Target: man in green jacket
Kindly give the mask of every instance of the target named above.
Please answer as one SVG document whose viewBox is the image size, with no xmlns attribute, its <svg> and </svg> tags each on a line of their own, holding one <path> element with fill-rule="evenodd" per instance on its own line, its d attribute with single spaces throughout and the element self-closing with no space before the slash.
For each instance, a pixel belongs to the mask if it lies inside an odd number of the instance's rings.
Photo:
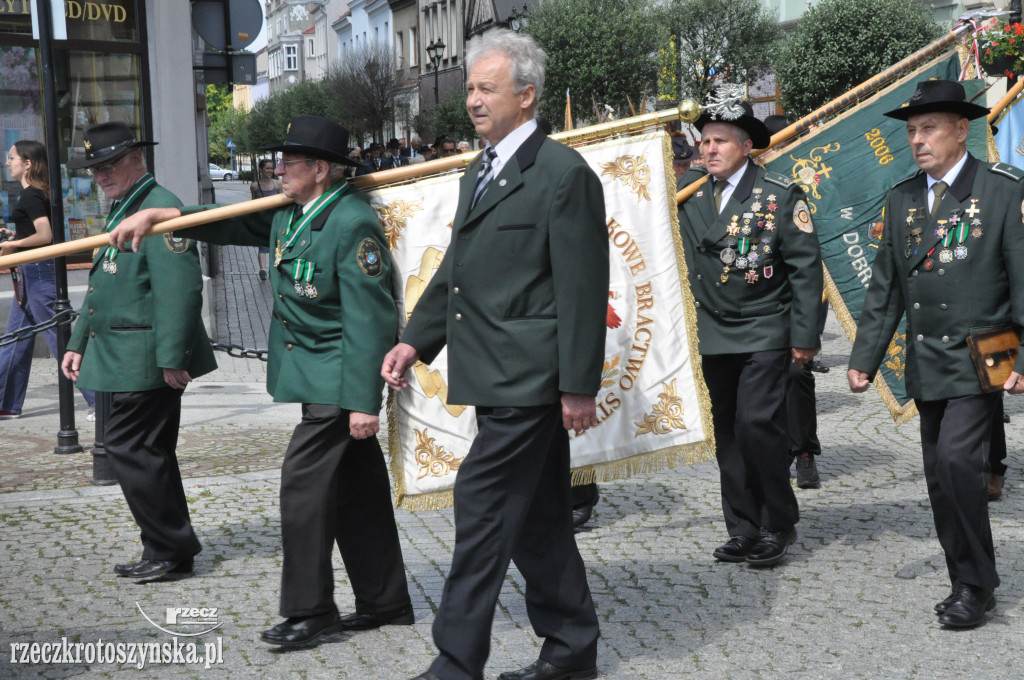
<svg viewBox="0 0 1024 680">
<path fill-rule="evenodd" d="M 511 559 L 525 577 L 527 608 L 534 630 L 544 638 L 538 660 L 521 670 L 502 673 L 498 680 L 583 680 L 596 677 L 598 623 L 582 560 L 573 537 L 569 487 L 569 430 L 580 432 L 597 424 L 595 403 L 604 357 L 608 280 L 608 240 L 601 181 L 579 153 L 548 138 L 534 119 L 544 79 L 544 53 L 530 37 L 495 29 L 469 43 L 466 105 L 477 132 L 489 142 L 462 177 L 451 242 L 440 267 L 418 301 L 401 340 L 381 365 L 381 374 L 397 390 L 408 384 L 405 374 L 419 358 L 428 363 L 447 345 L 451 403 L 475 405 L 478 432 L 459 470 L 454 487 L 456 537 L 451 567 L 432 630 L 439 654 L 421 680 L 480 680 L 488 654 L 495 604 Z"/>
<path fill-rule="evenodd" d="M 715 559 L 759 567 L 777 563 L 795 540 L 799 509 L 790 481 L 785 393 L 790 362 L 801 366 L 818 353 L 818 315 L 824 279 L 819 246 L 803 190 L 788 178 L 758 166 L 748 158 L 753 148 L 766 148 L 771 138 L 765 125 L 753 116 L 749 103 L 737 102 L 707 109 L 695 123 L 702 136 L 700 146 L 710 179 L 679 208 L 680 231 L 697 311 L 697 328 L 703 373 L 709 389 L 721 482 L 722 503 L 729 540 L 713 552 Z M 691 170 L 678 181 L 683 187 L 703 177 L 703 170 Z"/>
<path fill-rule="evenodd" d="M 275 401 L 302 403 L 302 420 L 295 430 L 283 461 L 280 487 L 283 561 L 280 613 L 286 620 L 261 634 L 266 643 L 288 647 L 312 645 L 331 633 L 413 624 L 414 619 L 390 494 L 387 469 L 377 438 L 383 386 L 378 367 L 396 335 L 397 313 L 391 290 L 391 269 L 386 240 L 379 219 L 364 197 L 344 179 L 345 167 L 354 164 L 347 156 L 348 134 L 344 128 L 320 116 L 293 116 L 284 143 L 265 149 L 284 153 L 277 167 L 285 193 L 295 205 L 217 222 L 188 230 L 189 236 L 214 243 L 269 247 L 273 259 L 270 280 L 275 296 L 269 336 L 268 390 Z M 133 247 L 143 247 L 151 239 L 141 240 L 153 223 L 205 208 L 197 207 L 144 212 L 125 222 L 111 238 L 117 242 L 133 239 Z M 332 550 L 337 542 L 355 595 L 355 613 L 340 618 L 333 596 Z"/>
<path fill-rule="evenodd" d="M 104 444 L 113 471 L 140 530 L 143 552 L 139 562 L 114 566 L 117 575 L 137 579 L 153 579 L 168 573 L 190 573 L 201 546 L 192 528 L 175 452 L 180 418 L 181 396 L 189 381 L 217 368 L 201 316 L 202 282 L 198 252 L 193 240 L 167 236 L 147 242 L 136 252 L 120 252 L 114 247 L 100 249 L 95 256 L 82 309 L 61 364 L 65 375 L 81 387 L 111 394 L 111 409 L 105 425 Z M 108 230 L 141 209 L 182 205 L 176 196 L 158 185 L 147 169 L 141 148 L 152 143 L 137 140 L 126 124 L 114 122 L 95 125 L 84 131 L 85 157 L 68 160 L 69 169 L 87 168 L 107 197 L 114 201 L 106 223 Z"/>
<path fill-rule="evenodd" d="M 882 240 L 872 267 L 871 283 L 866 295 L 849 364 L 848 379 L 853 392 L 865 391 L 886 355 L 901 317 L 907 315 L 906 387 L 921 416 L 921 436 L 925 475 L 935 523 L 952 587 L 950 595 L 935 605 L 941 625 L 956 628 L 977 626 L 995 605 L 994 589 L 999 585 L 987 504 L 988 458 L 994 422 L 1000 415 L 1002 389 L 1015 394 L 1024 391 L 1024 353 L 1018 348 L 1006 383 L 987 393 L 983 388 L 967 343 L 970 335 L 994 329 L 1019 330 L 1024 321 L 1024 225 L 1022 219 L 1024 172 L 1010 165 L 980 162 L 965 150 L 970 120 L 987 115 L 989 109 L 966 101 L 964 87 L 956 81 L 922 81 L 908 103 L 884 115 L 906 121 L 909 145 L 920 172 L 894 186 L 888 194 Z"/>
</svg>

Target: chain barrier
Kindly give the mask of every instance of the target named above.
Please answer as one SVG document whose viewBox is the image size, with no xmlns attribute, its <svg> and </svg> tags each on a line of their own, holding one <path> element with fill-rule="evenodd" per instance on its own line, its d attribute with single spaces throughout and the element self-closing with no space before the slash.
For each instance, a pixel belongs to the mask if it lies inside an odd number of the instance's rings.
<svg viewBox="0 0 1024 680">
<path fill-rule="evenodd" d="M 0 347 L 31 339 L 37 334 L 60 325 L 69 324 L 78 317 L 79 311 L 68 309 L 56 315 L 49 320 L 32 326 L 27 326 L 5 335 L 0 336 Z"/>
<path fill-rule="evenodd" d="M 0 336 L 0 347 L 31 339 L 39 333 L 64 324 L 69 324 L 79 316 L 79 311 L 69 309 L 56 315 L 49 320 L 32 326 L 27 326 L 11 333 Z M 214 350 L 226 352 L 230 356 L 235 358 L 256 359 L 264 362 L 268 361 L 268 349 L 252 349 L 234 344 L 227 344 L 211 340 L 211 345 Z"/>
<path fill-rule="evenodd" d="M 214 350 L 226 352 L 230 356 L 235 358 L 256 359 L 265 362 L 269 361 L 267 357 L 268 353 L 268 349 L 248 349 L 240 345 L 232 344 L 227 344 L 211 340 L 211 345 Z"/>
</svg>

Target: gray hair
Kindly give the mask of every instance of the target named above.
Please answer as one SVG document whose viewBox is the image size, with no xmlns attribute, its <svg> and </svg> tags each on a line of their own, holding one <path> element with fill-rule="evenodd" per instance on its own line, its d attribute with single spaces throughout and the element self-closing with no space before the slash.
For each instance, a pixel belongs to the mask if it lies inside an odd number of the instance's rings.
<svg viewBox="0 0 1024 680">
<path fill-rule="evenodd" d="M 477 60 L 496 52 L 508 58 L 510 62 L 510 73 L 515 86 L 515 93 L 520 93 L 532 84 L 535 90 L 535 109 L 541 98 L 545 75 L 546 54 L 533 38 L 507 29 L 495 28 L 484 33 L 470 42 L 465 57 L 467 71 L 472 69 Z"/>
<path fill-rule="evenodd" d="M 339 162 L 329 161 L 328 164 L 329 169 L 328 172 L 328 179 L 332 182 L 336 182 L 347 176 L 346 175 L 346 171 L 349 166 Z"/>
</svg>

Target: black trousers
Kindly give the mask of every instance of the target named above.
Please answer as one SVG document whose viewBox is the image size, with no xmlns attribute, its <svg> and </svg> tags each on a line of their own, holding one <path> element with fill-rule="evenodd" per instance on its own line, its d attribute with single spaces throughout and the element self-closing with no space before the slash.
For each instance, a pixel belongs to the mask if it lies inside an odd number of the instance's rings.
<svg viewBox="0 0 1024 680">
<path fill-rule="evenodd" d="M 120 485 L 133 516 L 141 531 L 142 559 L 163 561 L 180 560 L 197 555 L 202 549 L 192 527 L 176 454 L 182 391 L 167 387 L 153 390 L 111 393 L 111 407 L 104 434 L 104 444 L 112 470 Z"/>
<path fill-rule="evenodd" d="M 999 585 L 988 511 L 987 490 L 988 464 L 993 417 L 1001 402 L 1001 393 L 990 393 L 943 400 L 929 401 L 915 400 L 921 419 L 921 436 L 925 476 L 938 538 L 945 554 L 950 581 L 955 586 L 962 583 L 984 588 L 995 588 Z"/>
<path fill-rule="evenodd" d="M 579 669 L 595 667 L 599 627 L 582 560 L 572 532 L 569 481 L 569 439 L 562 423 L 560 404 L 525 408 L 477 408 L 478 434 L 460 468 L 454 488 L 456 540 L 451 568 L 433 626 L 434 640 L 440 653 L 430 670 L 444 680 L 480 680 L 489 651 L 491 629 L 497 599 L 511 559 L 525 578 L 527 612 L 536 634 L 545 639 L 539 657 L 561 668 Z"/>
<path fill-rule="evenodd" d="M 701 356 L 703 371 L 710 394 L 716 441 L 716 455 L 720 470 L 723 511 L 729 536 L 757 538 L 761 529 L 773 532 L 788 531 L 799 521 L 799 508 L 790 481 L 789 439 L 786 430 L 785 396 L 791 352 L 786 349 L 750 353 Z"/>
<path fill-rule="evenodd" d="M 332 563 L 333 547 L 337 542 L 355 597 L 355 608 L 358 613 L 388 613 L 409 605 L 410 601 L 403 559 L 390 494 L 390 485 L 385 461 L 376 437 L 359 440 L 351 438 L 349 431 L 349 411 L 330 405 L 302 404 L 302 421 L 294 431 L 282 464 L 280 498 L 283 561 L 280 614 L 285 617 L 308 616 L 336 611 Z"/>
<path fill-rule="evenodd" d="M 820 455 L 821 448 L 817 433 L 815 381 L 813 373 L 806 364 L 802 367 L 790 362 L 786 392 L 786 407 L 789 442 L 789 451 L 791 456 L 798 456 L 805 452 L 814 455 Z"/>
<path fill-rule="evenodd" d="M 1007 469 L 1008 469 L 1004 462 L 1007 455 L 1007 451 L 1005 435 L 1005 425 L 1003 420 L 1004 412 L 1003 398 L 999 399 L 999 405 L 993 417 L 992 426 L 993 430 L 990 448 L 989 460 L 991 473 L 1000 476 L 1005 476 Z"/>
</svg>

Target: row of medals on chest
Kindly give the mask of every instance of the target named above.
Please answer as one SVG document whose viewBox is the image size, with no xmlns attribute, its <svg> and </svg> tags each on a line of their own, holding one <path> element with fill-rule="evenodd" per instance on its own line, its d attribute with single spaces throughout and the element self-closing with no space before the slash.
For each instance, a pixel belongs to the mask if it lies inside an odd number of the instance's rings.
<svg viewBox="0 0 1024 680">
<path fill-rule="evenodd" d="M 721 283 L 727 283 L 732 266 L 739 270 L 746 270 L 744 277 L 747 284 L 755 284 L 759 278 L 758 267 L 762 261 L 767 262 L 772 251 L 770 235 L 762 240 L 760 236 L 763 232 L 775 232 L 774 213 L 777 208 L 775 195 L 768 195 L 767 212 L 761 212 L 762 205 L 759 199 L 762 189 L 754 189 L 755 200 L 751 205 L 751 211 L 738 215 L 732 215 L 730 223 L 727 227 L 726 247 L 722 249 L 719 256 L 724 265 L 720 279 Z M 766 263 L 763 268 L 762 273 L 766 279 L 773 275 L 773 267 Z"/>
<path fill-rule="evenodd" d="M 977 205 L 979 199 L 971 199 L 971 206 L 964 210 L 957 208 L 949 212 L 949 219 L 936 219 L 935 236 L 942 242 L 938 257 L 940 263 L 949 263 L 956 259 L 966 259 L 968 254 L 967 241 L 968 235 L 974 238 L 980 238 L 983 234 L 981 217 L 979 217 L 980 209 Z M 925 210 L 910 208 L 907 213 L 906 257 L 916 254 L 921 243 L 926 217 Z M 933 248 L 923 262 L 923 267 L 929 271 L 935 264 L 932 258 Z"/>
<path fill-rule="evenodd" d="M 314 262 L 302 259 L 297 259 L 293 264 L 294 289 L 299 296 L 312 299 L 317 297 L 319 293 L 312 281 L 313 275 L 316 266 Z M 279 267 L 283 259 L 283 244 L 279 238 L 276 244 L 275 250 L 274 267 Z"/>
</svg>

